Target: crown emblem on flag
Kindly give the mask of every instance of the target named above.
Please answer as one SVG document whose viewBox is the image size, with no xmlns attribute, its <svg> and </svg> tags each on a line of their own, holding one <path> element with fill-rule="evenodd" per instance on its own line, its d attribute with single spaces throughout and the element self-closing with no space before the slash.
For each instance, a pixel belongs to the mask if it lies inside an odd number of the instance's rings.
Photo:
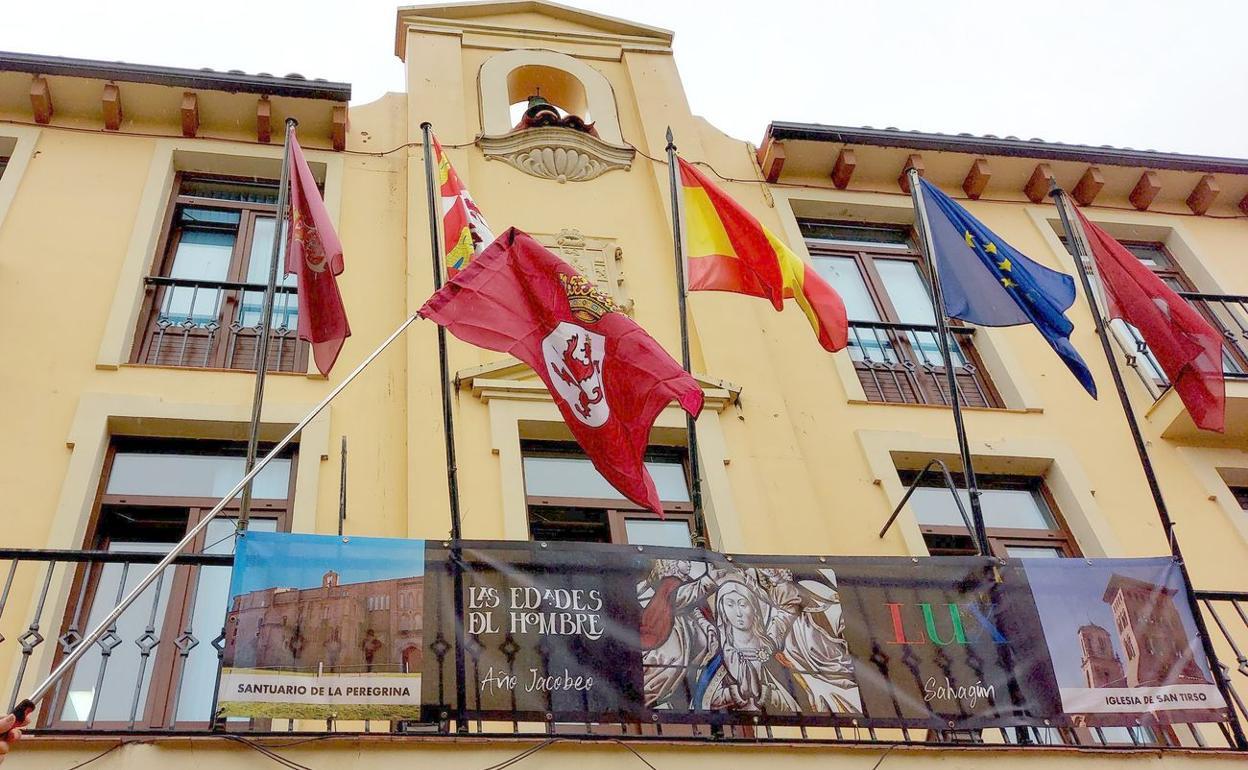
<svg viewBox="0 0 1248 770">
<path fill-rule="evenodd" d="M 595 323 L 608 313 L 620 311 L 614 300 L 596 287 L 582 275 L 559 273 L 559 279 L 568 298 L 571 311 L 574 317 L 585 323 Z"/>
</svg>

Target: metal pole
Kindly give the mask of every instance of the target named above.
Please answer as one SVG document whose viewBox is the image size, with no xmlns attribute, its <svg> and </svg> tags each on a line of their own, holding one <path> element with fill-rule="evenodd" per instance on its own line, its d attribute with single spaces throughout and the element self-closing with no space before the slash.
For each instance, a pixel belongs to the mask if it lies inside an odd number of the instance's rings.
<svg viewBox="0 0 1248 770">
<path fill-rule="evenodd" d="M 687 300 L 680 205 L 680 186 L 678 180 L 678 168 L 676 148 L 672 131 L 669 125 L 666 132 L 666 148 L 668 164 L 678 301 L 678 309 L 681 343 L 682 364 L 685 371 L 692 376 L 690 347 L 689 342 Z M 707 547 L 705 517 L 702 502 L 702 488 L 696 422 L 694 417 L 685 413 L 690 462 L 691 500 L 694 511 L 694 521 L 695 527 L 694 546 Z"/>
<path fill-rule="evenodd" d="M 456 698 L 456 729 L 458 733 L 467 734 L 465 664 L 464 594 L 462 549 L 460 543 L 462 536 L 451 392 L 451 384 L 445 328 L 439 324 L 437 328 L 440 379 L 450 516 L 451 555 L 455 619 L 455 643 L 454 654 Z M 433 139 L 431 122 L 426 121 L 421 124 L 423 143 L 434 290 L 440 290 L 443 285 L 443 273 L 439 227 L 439 194 L 435 176 Z"/>
<path fill-rule="evenodd" d="M 991 556 L 980 500 L 980 495 L 964 424 L 959 395 L 959 389 L 953 366 L 948 328 L 932 238 L 923 198 L 919 174 L 914 168 L 907 170 L 907 176 L 919 231 L 920 245 L 929 268 L 932 288 L 932 304 L 938 332 L 938 337 L 946 373 L 955 428 L 971 510 L 971 516 L 974 527 L 973 533 L 981 555 Z"/>
<path fill-rule="evenodd" d="M 444 427 L 445 451 L 447 462 L 447 479 L 449 496 L 451 525 L 450 538 L 456 541 L 462 537 L 455 448 L 450 375 L 445 330 L 441 325 L 437 325 L 442 408 Z M 425 152 L 424 161 L 429 219 L 434 291 L 440 290 L 443 285 L 443 274 L 439 234 L 439 195 L 435 181 L 434 154 L 431 122 L 421 123 Z"/>
<path fill-rule="evenodd" d="M 257 453 L 269 347 L 269 339 L 278 271 L 278 264 L 287 216 L 291 149 L 291 142 L 297 122 L 295 118 L 287 118 L 283 158 L 281 167 L 273 242 L 271 249 L 268 278 L 262 304 L 260 329 L 257 342 L 256 375 L 246 454 L 245 471 L 251 471 L 254 466 Z M 239 531 L 246 531 L 249 522 L 252 497 L 252 485 L 249 481 L 243 489 L 237 526 Z"/>
<path fill-rule="evenodd" d="M 338 519 L 338 536 L 344 535 L 344 529 L 347 512 L 347 438 L 345 434 L 341 437 L 340 466 L 339 514 Z"/>
<path fill-rule="evenodd" d="M 1071 247 L 1084 293 L 1088 299 L 1097 335 L 1111 374 L 1123 413 L 1129 428 L 1140 464 L 1144 474 L 1173 557 L 1178 565 L 1185 587 L 1185 591 L 1203 647 L 1217 685 L 1227 706 L 1230 726 L 1239 749 L 1248 749 L 1248 740 L 1238 719 L 1232 698 L 1230 684 L 1226 679 L 1220 665 L 1188 572 L 1160 486 L 1110 342 L 1104 313 L 1088 273 L 1087 259 L 1091 253 L 1083 228 L 1069 212 L 1067 197 L 1061 188 L 1052 183 L 1049 195 L 1054 198 L 1062 224 Z"/>
<path fill-rule="evenodd" d="M 35 689 L 29 696 L 16 705 L 13 711 L 19 722 L 24 721 L 37 704 L 57 682 L 94 644 L 140 595 L 195 539 L 235 497 L 247 485 L 331 402 L 375 359 L 420 316 L 414 314 L 409 317 L 305 416 L 225 494 L 215 506 L 197 523 L 186 534 L 120 602 L 88 632 Z"/>
</svg>

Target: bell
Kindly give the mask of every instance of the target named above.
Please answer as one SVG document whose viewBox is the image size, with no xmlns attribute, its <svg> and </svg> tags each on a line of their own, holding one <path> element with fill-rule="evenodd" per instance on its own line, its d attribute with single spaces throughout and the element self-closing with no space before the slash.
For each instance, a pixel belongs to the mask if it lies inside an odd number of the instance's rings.
<svg viewBox="0 0 1248 770">
<path fill-rule="evenodd" d="M 539 94 L 535 94 L 527 98 L 528 105 L 524 113 L 525 122 L 532 124 L 537 122 L 540 116 L 547 115 L 553 116 L 556 122 L 560 119 L 558 111 L 553 104 L 552 104 Z"/>
</svg>

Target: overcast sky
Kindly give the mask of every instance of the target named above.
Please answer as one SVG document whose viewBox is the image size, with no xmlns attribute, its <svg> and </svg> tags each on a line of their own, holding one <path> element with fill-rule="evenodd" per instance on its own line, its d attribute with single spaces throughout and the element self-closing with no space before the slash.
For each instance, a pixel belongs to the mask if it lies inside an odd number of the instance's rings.
<svg viewBox="0 0 1248 770">
<path fill-rule="evenodd" d="M 565 0 L 567 4 L 674 30 L 676 56 L 693 109 L 732 136 L 758 143 L 769 120 L 984 134 L 1248 158 L 1248 79 L 1242 75 L 1248 3 L 1241 0 L 874 0 L 626 0 Z M 229 0 L 200 4 L 150 0 L 59 0 L 39 3 L 6 2 L 0 32 L 1 50 L 189 67 L 301 74 L 353 83 L 356 104 L 404 87 L 402 65 L 393 54 L 395 0 L 305 0 L 281 3 Z"/>
</svg>

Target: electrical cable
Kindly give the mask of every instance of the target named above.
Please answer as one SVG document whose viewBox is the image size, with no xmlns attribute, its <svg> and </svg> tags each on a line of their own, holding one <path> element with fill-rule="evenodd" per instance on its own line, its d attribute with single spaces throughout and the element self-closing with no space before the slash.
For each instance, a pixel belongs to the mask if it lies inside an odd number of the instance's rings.
<svg viewBox="0 0 1248 770">
<path fill-rule="evenodd" d="M 312 770 L 312 768 L 289 759 L 252 740 L 239 735 L 223 735 L 222 737 L 242 744 L 252 749 L 291 770 Z"/>
<path fill-rule="evenodd" d="M 483 770 L 503 770 L 514 765 L 556 743 L 560 739 L 550 738 L 535 746 L 529 748 L 501 762 L 482 769 Z"/>
<path fill-rule="evenodd" d="M 646 759 L 634 748 L 632 746 L 617 738 L 612 738 L 612 741 L 627 749 L 629 751 L 651 770 L 658 770 L 651 762 Z"/>
<path fill-rule="evenodd" d="M 100 759 L 114 751 L 135 741 L 119 741 L 119 742 L 100 753 L 88 759 L 78 763 L 65 770 L 77 770 Z"/>
<path fill-rule="evenodd" d="M 892 744 L 886 749 L 873 766 L 871 770 L 878 770 L 878 769 L 892 750 L 898 747 L 899 744 Z"/>
</svg>

